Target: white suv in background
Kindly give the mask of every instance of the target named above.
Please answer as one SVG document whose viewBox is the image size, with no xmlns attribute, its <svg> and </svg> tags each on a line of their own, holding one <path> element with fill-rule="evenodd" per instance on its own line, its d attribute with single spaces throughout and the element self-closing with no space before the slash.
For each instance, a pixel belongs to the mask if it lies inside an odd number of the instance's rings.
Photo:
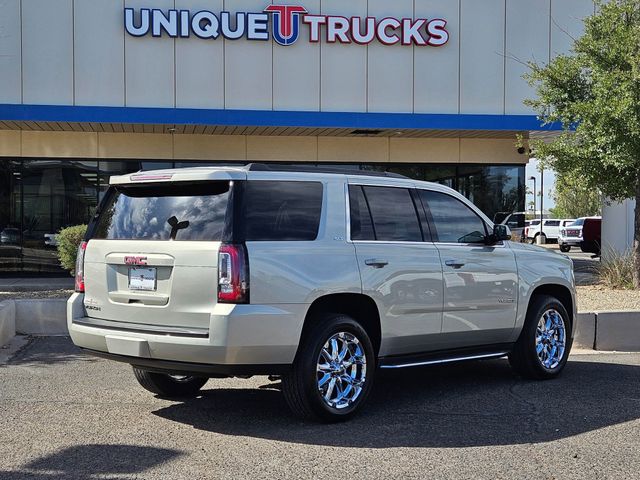
<svg viewBox="0 0 640 480">
<path fill-rule="evenodd" d="M 280 376 L 285 400 L 297 416 L 324 421 L 346 420 L 361 408 L 371 390 L 377 368 L 394 369 L 464 360 L 507 357 L 517 373 L 529 378 L 550 379 L 562 372 L 571 348 L 576 310 L 572 264 L 569 259 L 538 247 L 509 242 L 508 227 L 494 224 L 462 195 L 447 187 L 389 174 L 366 174 L 250 165 L 244 168 L 216 167 L 144 172 L 111 178 L 110 187 L 88 229 L 77 259 L 76 292 L 68 302 L 68 327 L 74 343 L 92 354 L 131 364 L 141 386 L 165 398 L 195 395 L 211 377 L 266 375 Z"/>
<path fill-rule="evenodd" d="M 529 226 L 525 228 L 525 238 L 532 241 L 532 243 L 537 243 L 537 237 L 542 233 L 545 238 L 545 244 L 547 240 L 558 240 L 560 233 L 560 229 L 573 223 L 576 219 L 544 219 L 542 229 L 540 227 L 540 219 L 535 220 L 531 220 Z"/>
</svg>

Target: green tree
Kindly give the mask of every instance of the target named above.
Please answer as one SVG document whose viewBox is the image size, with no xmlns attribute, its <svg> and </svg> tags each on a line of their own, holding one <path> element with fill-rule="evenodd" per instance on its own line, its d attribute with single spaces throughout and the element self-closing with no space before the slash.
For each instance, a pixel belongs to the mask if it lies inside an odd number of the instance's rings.
<svg viewBox="0 0 640 480">
<path fill-rule="evenodd" d="M 536 110 L 545 122 L 560 122 L 563 127 L 563 133 L 548 143 L 537 141 L 532 144 L 537 156 L 561 175 L 570 174 L 579 177 L 586 187 L 599 190 L 602 194 L 615 200 L 636 198 L 634 247 L 635 263 L 634 286 L 640 289 L 640 0 L 612 0 L 608 2 L 596 0 L 596 13 L 585 20 L 585 34 L 575 41 L 570 54 L 558 56 L 546 65 L 530 64 L 531 71 L 526 78 L 536 89 L 538 98 L 525 102 Z"/>
<path fill-rule="evenodd" d="M 602 205 L 602 197 L 598 190 L 582 181 L 581 177 L 573 172 L 565 172 L 556 176 L 556 181 L 554 190 L 552 190 L 551 195 L 555 202 L 556 206 L 553 210 L 554 215 L 558 218 L 576 218 L 596 215 L 601 213 Z"/>
</svg>

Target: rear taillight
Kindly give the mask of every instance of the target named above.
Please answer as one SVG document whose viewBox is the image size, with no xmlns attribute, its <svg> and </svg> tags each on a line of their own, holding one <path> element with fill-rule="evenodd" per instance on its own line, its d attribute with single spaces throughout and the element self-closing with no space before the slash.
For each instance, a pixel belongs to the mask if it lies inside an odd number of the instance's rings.
<svg viewBox="0 0 640 480">
<path fill-rule="evenodd" d="M 218 261 L 218 303 L 249 303 L 249 280 L 248 261 L 244 245 L 230 244 L 224 244 L 220 247 Z"/>
<path fill-rule="evenodd" d="M 78 248 L 76 263 L 75 272 L 75 292 L 81 293 L 85 293 L 84 270 L 84 258 L 87 245 L 87 241 L 83 241 Z"/>
</svg>

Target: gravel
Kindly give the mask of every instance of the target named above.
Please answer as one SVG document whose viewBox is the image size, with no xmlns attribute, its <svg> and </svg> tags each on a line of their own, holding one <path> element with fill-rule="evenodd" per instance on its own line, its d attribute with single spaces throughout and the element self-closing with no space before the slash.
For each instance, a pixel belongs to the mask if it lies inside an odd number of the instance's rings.
<svg viewBox="0 0 640 480">
<path fill-rule="evenodd" d="M 616 310 L 623 311 L 640 310 L 640 290 L 615 290 L 602 285 L 597 285 L 581 286 L 577 287 L 578 312 L 608 311 Z"/>
<path fill-rule="evenodd" d="M 6 300 L 29 299 L 51 299 L 66 298 L 70 297 L 74 290 L 59 289 L 57 290 L 53 290 L 23 291 L 25 292 L 15 291 L 6 292 L 0 291 L 0 301 Z"/>
</svg>

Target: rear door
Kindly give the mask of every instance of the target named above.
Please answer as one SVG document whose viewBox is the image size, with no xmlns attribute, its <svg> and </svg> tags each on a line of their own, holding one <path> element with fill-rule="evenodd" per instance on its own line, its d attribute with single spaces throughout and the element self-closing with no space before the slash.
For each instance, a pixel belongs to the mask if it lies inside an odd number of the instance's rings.
<svg viewBox="0 0 640 480">
<path fill-rule="evenodd" d="M 443 295 L 442 284 L 442 269 L 438 251 L 429 238 L 426 223 L 421 221 L 411 188 L 368 185 L 349 185 L 350 213 L 350 237 L 355 247 L 362 283 L 363 293 L 374 299 L 380 312 L 383 338 L 380 352 L 380 356 L 416 353 L 437 348 L 438 338 L 441 332 Z"/>
<path fill-rule="evenodd" d="M 95 222 L 91 225 L 85 257 L 85 306 L 90 317 L 107 320 L 162 326 L 209 328 L 210 313 L 217 300 L 217 275 L 218 251 L 230 221 L 230 200 L 233 181 L 223 180 L 202 182 L 176 182 L 169 184 L 126 185 L 111 187 Z"/>
<path fill-rule="evenodd" d="M 487 227 L 483 219 L 467 205 L 460 200 L 446 193 L 419 189 L 419 195 L 427 212 L 433 236 L 442 261 L 444 284 L 444 300 L 442 338 L 447 348 L 494 344 L 508 342 L 515 325 L 517 306 L 517 270 L 514 253 L 505 243 L 489 246 L 484 243 Z"/>
</svg>

